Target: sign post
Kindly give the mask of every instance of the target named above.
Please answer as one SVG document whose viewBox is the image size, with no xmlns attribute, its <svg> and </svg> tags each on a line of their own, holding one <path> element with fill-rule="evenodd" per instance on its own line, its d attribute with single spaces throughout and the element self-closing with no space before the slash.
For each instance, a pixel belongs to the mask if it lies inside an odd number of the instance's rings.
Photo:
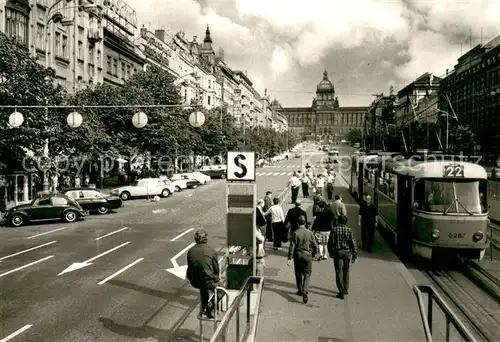
<svg viewBox="0 0 500 342">
<path fill-rule="evenodd" d="M 255 152 L 228 152 L 227 155 L 226 195 L 227 211 L 227 243 L 228 247 L 235 246 L 245 247 L 247 251 L 251 251 L 251 257 L 238 256 L 236 260 L 228 259 L 228 288 L 236 290 L 240 288 L 247 277 L 256 274 L 256 242 L 255 229 L 256 225 L 255 212 L 256 201 L 255 164 Z"/>
</svg>

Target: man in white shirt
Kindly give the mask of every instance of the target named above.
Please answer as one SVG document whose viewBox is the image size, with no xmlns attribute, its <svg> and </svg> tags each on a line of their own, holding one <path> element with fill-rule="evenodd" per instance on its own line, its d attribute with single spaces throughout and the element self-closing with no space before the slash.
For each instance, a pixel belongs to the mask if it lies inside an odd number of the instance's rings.
<svg viewBox="0 0 500 342">
<path fill-rule="evenodd" d="M 325 178 L 322 173 L 317 176 L 316 183 L 316 194 L 322 196 L 324 196 L 324 191 L 325 183 Z"/>
<path fill-rule="evenodd" d="M 327 171 L 326 182 L 327 194 L 328 200 L 332 200 L 333 198 L 334 185 L 335 181 L 335 176 L 333 172 L 329 170 Z"/>
<path fill-rule="evenodd" d="M 301 187 L 301 181 L 298 177 L 297 172 L 294 172 L 289 182 L 288 186 L 292 187 L 291 188 L 291 203 L 294 204 L 297 199 L 300 187 Z"/>
<path fill-rule="evenodd" d="M 334 216 L 334 220 L 335 220 L 334 224 L 337 224 L 339 216 L 343 216 L 347 217 L 347 212 L 346 207 L 342 200 L 341 196 L 337 194 L 336 196 L 335 194 L 335 201 L 331 204 L 330 209 L 332 212 Z"/>
</svg>

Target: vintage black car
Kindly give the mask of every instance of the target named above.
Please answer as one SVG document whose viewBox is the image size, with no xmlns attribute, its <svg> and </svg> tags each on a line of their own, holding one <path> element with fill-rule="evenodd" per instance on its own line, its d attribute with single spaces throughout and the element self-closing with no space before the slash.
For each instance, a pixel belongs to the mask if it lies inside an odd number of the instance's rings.
<svg viewBox="0 0 500 342">
<path fill-rule="evenodd" d="M 29 222 L 35 221 L 52 220 L 60 219 L 65 222 L 71 223 L 76 221 L 78 218 L 82 218 L 89 214 L 79 204 L 70 198 L 63 194 L 53 193 L 44 193 L 36 196 L 30 203 L 18 205 L 8 210 L 4 216 L 6 224 L 16 227 L 19 227 Z"/>
<path fill-rule="evenodd" d="M 71 189 L 66 189 L 61 193 L 63 193 L 77 202 L 80 206 L 86 210 L 93 212 L 97 212 L 100 214 L 107 214 L 111 210 L 119 208 L 123 206 L 123 203 L 119 196 L 105 195 L 100 190 L 93 188 L 73 188 Z"/>
<path fill-rule="evenodd" d="M 200 169 L 200 172 L 212 178 L 218 178 L 222 179 L 226 178 L 227 170 L 227 169 L 226 165 L 212 165 L 210 166 L 205 166 Z"/>
</svg>

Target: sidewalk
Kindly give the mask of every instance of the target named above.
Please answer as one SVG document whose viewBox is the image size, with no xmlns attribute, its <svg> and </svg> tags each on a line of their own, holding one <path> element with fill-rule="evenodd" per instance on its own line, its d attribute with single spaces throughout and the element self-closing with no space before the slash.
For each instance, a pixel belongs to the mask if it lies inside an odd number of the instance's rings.
<svg viewBox="0 0 500 342">
<path fill-rule="evenodd" d="M 293 268 L 286 265 L 286 251 L 275 251 L 268 247 L 266 276 L 258 327 L 257 341 L 316 341 L 320 342 L 341 341 L 421 341 L 425 340 L 417 303 L 411 288 L 412 278 L 382 238 L 377 233 L 372 254 L 361 251 L 357 261 L 352 265 L 351 272 L 349 294 L 344 301 L 334 297 L 337 293 L 333 264 L 331 259 L 313 263 L 313 272 L 310 289 L 309 301 L 307 305 L 302 303 L 302 298 L 297 296 Z M 336 192 L 343 196 L 348 212 L 349 225 L 354 228 L 358 242 L 360 234 L 357 224 L 358 207 L 345 188 L 336 185 Z M 308 219 L 312 220 L 311 201 L 305 200 L 302 205 L 308 212 Z"/>
</svg>

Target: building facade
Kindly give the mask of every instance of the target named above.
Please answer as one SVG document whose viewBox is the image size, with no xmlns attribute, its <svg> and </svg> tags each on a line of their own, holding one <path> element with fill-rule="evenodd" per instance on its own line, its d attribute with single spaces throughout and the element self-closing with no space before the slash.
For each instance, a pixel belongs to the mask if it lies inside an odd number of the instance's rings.
<svg viewBox="0 0 500 342">
<path fill-rule="evenodd" d="M 350 130 L 355 128 L 359 129 L 363 129 L 364 120 L 367 107 L 340 107 L 338 99 L 335 95 L 335 90 L 333 85 L 329 79 L 326 69 L 323 74 L 323 80 L 317 85 L 316 96 L 313 100 L 311 107 L 281 107 L 277 101 L 273 104 L 274 110 L 282 112 L 285 117 L 288 124 L 288 129 L 297 133 L 305 139 L 329 138 L 338 140 L 344 139 Z"/>
<path fill-rule="evenodd" d="M 447 73 L 441 83 L 439 105 L 442 110 L 456 115 L 460 124 L 469 126 L 476 135 L 475 139 L 484 153 L 500 153 L 500 48 L 500 35 L 491 41 L 483 45 L 478 45 L 459 58 L 457 63 L 452 71 Z"/>
<path fill-rule="evenodd" d="M 10 37 L 15 37 L 28 48 L 41 65 L 51 69 L 57 82 L 71 92 L 98 84 L 107 83 L 118 85 L 136 72 L 142 70 L 145 59 L 142 53 L 135 47 L 134 40 L 137 18 L 134 10 L 121 0 L 97 0 L 93 1 L 67 0 L 62 1 L 52 0 L 0 0 L 0 30 Z"/>
<path fill-rule="evenodd" d="M 437 77 L 430 73 L 424 73 L 413 82 L 406 86 L 397 93 L 394 109 L 395 109 L 396 123 L 399 126 L 403 126 L 412 121 L 415 120 L 433 123 L 437 122 L 440 113 L 438 104 L 440 84 L 442 80 L 440 77 Z"/>
</svg>

